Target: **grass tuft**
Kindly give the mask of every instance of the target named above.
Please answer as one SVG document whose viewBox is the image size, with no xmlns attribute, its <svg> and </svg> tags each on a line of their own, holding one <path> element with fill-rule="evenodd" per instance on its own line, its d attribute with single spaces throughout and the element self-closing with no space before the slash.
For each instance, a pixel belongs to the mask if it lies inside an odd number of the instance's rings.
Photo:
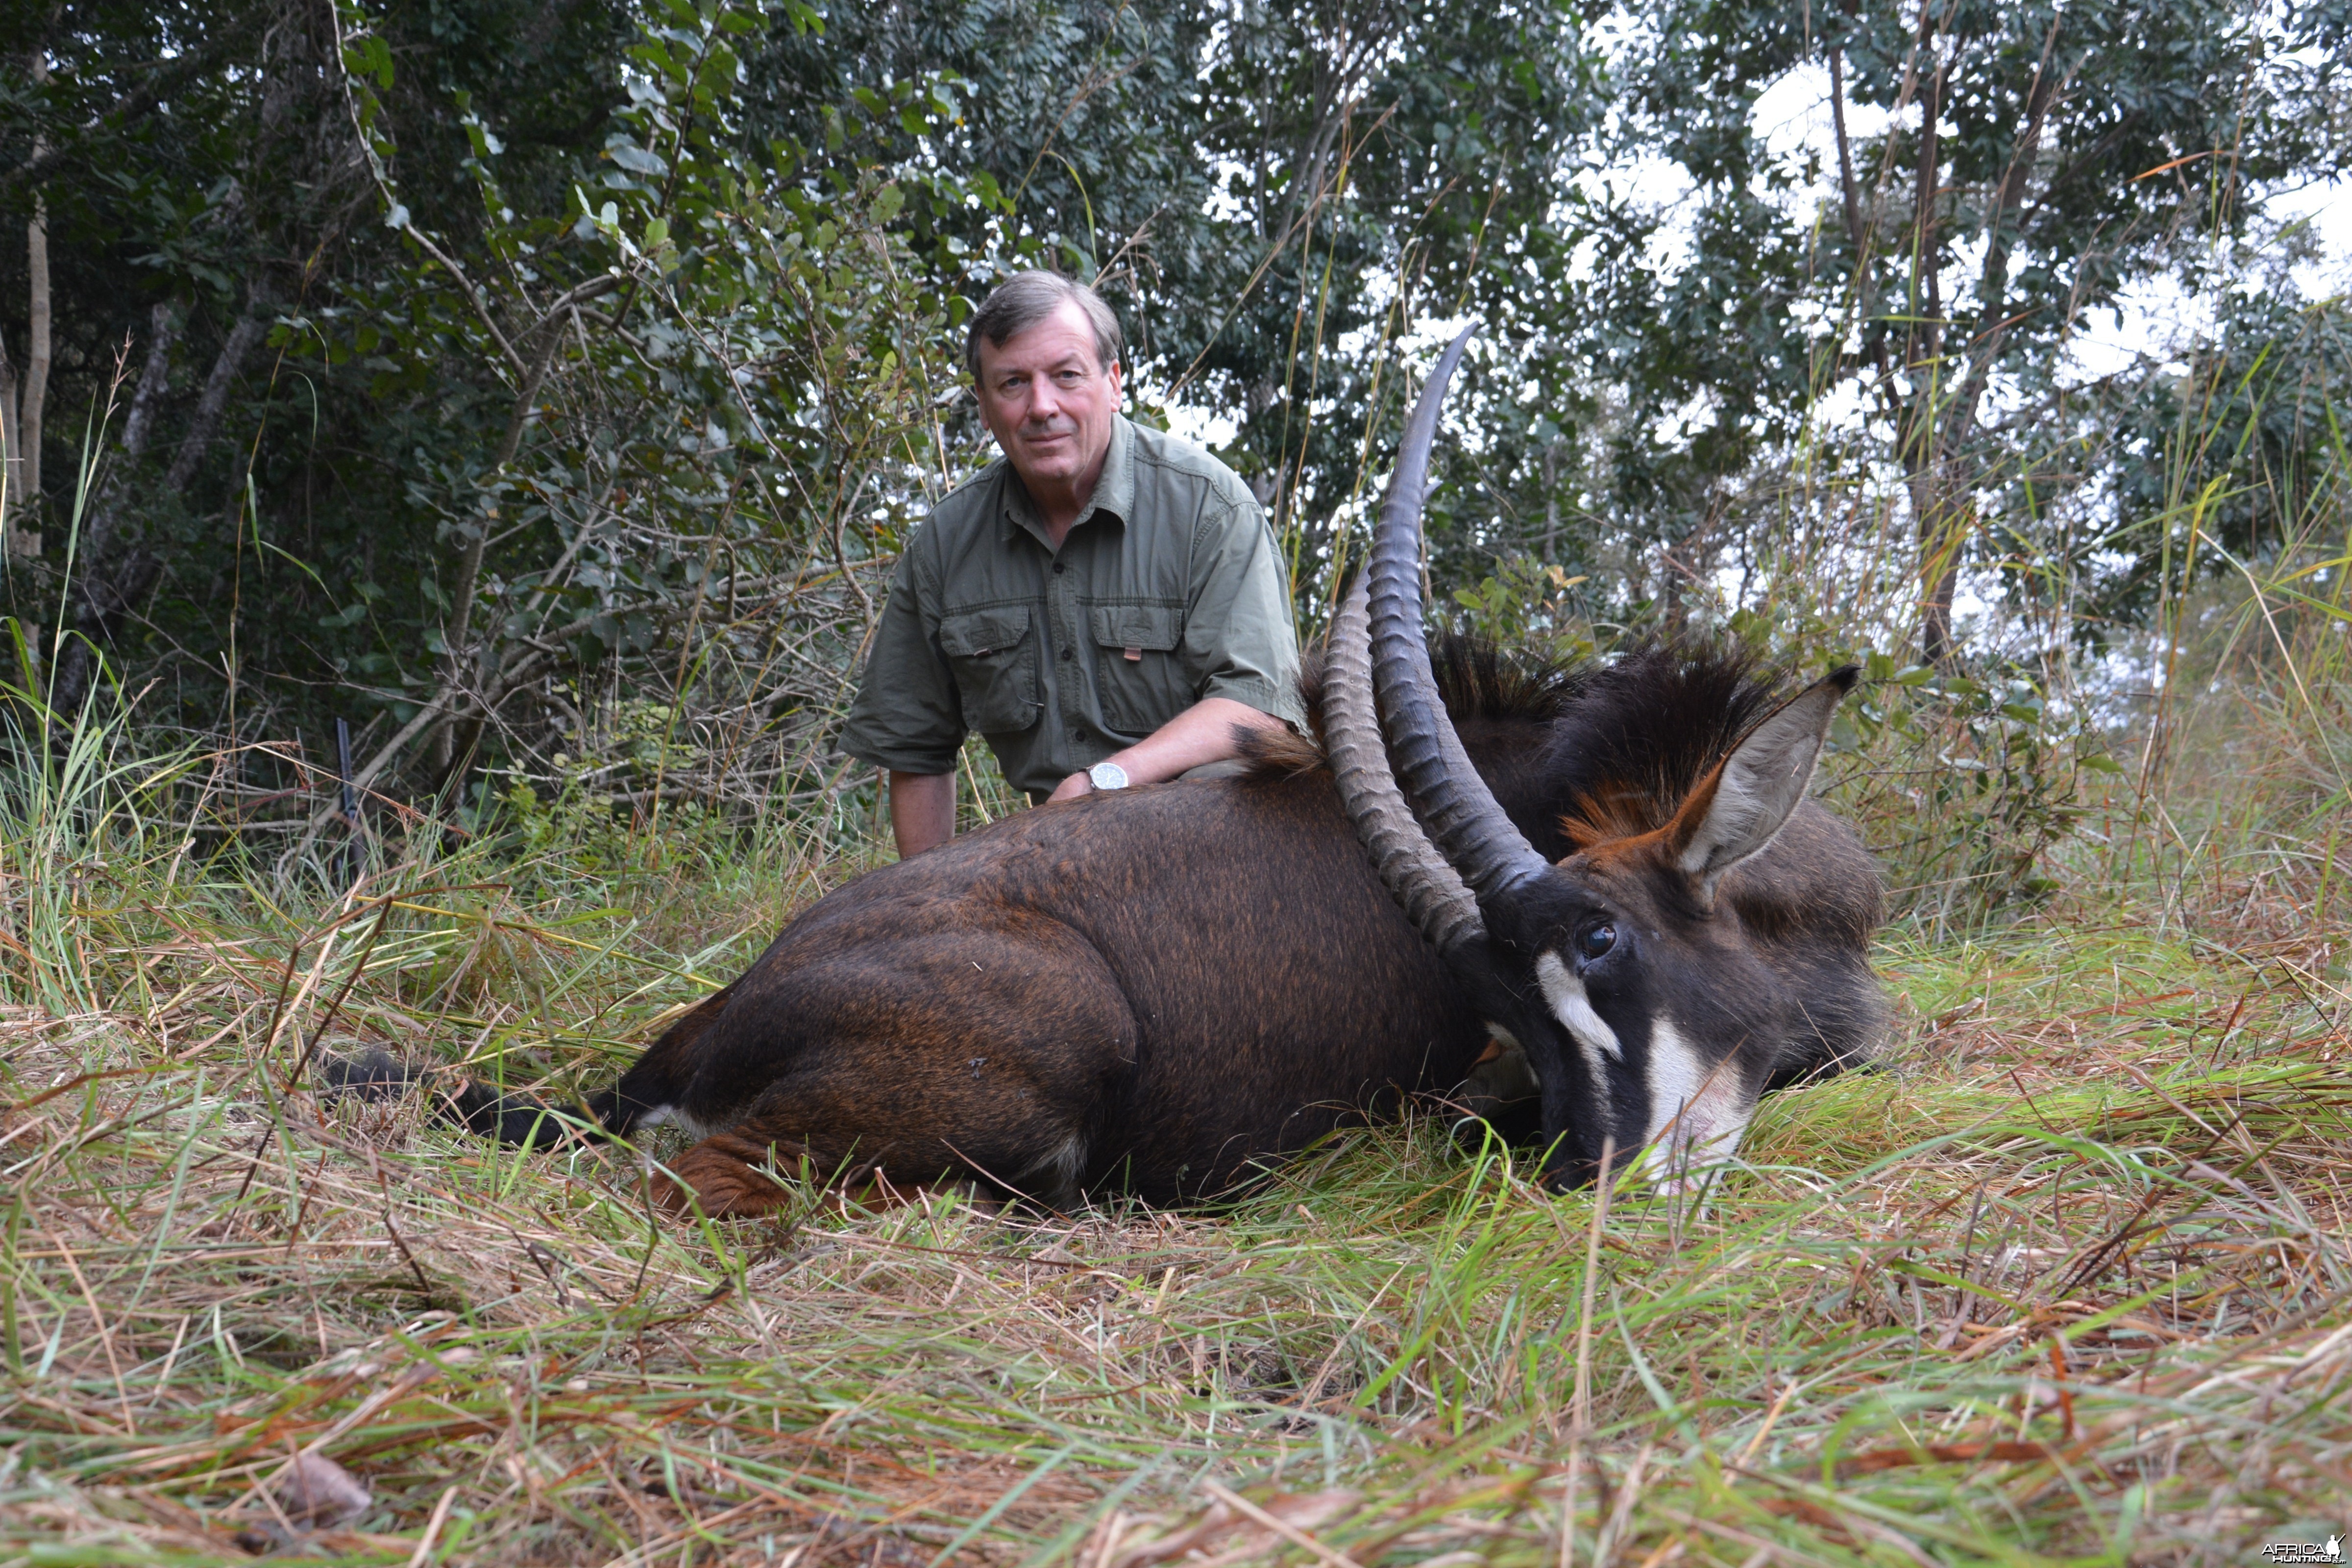
<svg viewBox="0 0 2352 1568">
<path fill-rule="evenodd" d="M 1590 1565 L 2242 1562 L 2260 1541 L 2341 1530 L 2352 1475 L 2352 1269 L 2343 1181 L 2352 1124 L 2334 932 L 2254 919 L 2241 900 L 2229 921 L 2185 920 L 2185 894 L 2074 900 L 1961 943 L 1896 931 L 1880 952 L 1902 1019 L 1885 1066 L 1769 1100 L 1736 1167 L 1681 1194 L 1626 1181 L 1598 1224 L 1594 1194 L 1546 1197 L 1507 1150 L 1465 1153 L 1426 1121 L 1342 1134 L 1217 1210 L 1003 1216 L 941 1196 L 868 1213 L 804 1187 L 782 1219 L 691 1227 L 649 1215 L 646 1163 L 673 1146 L 521 1157 L 424 1122 L 418 1106 L 322 1100 L 319 1056 L 374 1048 L 542 1089 L 601 1085 L 668 1017 L 738 970 L 789 913 L 863 867 L 792 837 L 640 843 L 587 864 L 565 847 L 395 856 L 346 892 L 301 896 L 140 808 L 142 771 L 98 748 L 79 769 L 0 791 L 7 910 L 0 1000 L 0 1563 L 203 1564 L 284 1552 L 361 1563 L 1470 1563 L 1558 1564 L 1574 1454 L 1572 1562 Z M 366 1506 L 339 1524 L 289 1517 L 290 1470 L 321 1458 L 366 1488 Z"/>
</svg>

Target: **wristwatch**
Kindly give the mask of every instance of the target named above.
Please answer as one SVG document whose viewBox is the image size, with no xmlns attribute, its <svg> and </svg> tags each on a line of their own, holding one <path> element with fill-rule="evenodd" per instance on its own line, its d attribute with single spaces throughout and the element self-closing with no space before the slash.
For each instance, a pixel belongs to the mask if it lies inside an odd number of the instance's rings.
<svg viewBox="0 0 2352 1568">
<path fill-rule="evenodd" d="M 1130 782 L 1126 771 L 1115 762 L 1105 761 L 1095 764 L 1087 770 L 1087 777 L 1094 789 L 1100 791 L 1112 791 L 1128 787 Z"/>
</svg>

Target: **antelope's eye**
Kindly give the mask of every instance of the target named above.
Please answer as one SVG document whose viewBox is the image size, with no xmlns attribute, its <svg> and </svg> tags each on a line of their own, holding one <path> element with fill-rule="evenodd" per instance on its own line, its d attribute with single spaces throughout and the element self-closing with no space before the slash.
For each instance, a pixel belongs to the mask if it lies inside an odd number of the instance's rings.
<svg viewBox="0 0 2352 1568">
<path fill-rule="evenodd" d="M 1588 963 L 1598 960 L 1612 951 L 1617 943 L 1618 934 L 1613 925 L 1604 923 L 1587 930 L 1576 939 L 1576 949 L 1580 958 Z"/>
</svg>

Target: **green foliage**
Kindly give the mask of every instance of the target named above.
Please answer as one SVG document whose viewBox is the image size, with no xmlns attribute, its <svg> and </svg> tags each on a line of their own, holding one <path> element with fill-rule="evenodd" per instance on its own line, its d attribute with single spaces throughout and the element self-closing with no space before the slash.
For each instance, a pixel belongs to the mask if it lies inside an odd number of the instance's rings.
<svg viewBox="0 0 2352 1568">
<path fill-rule="evenodd" d="M 2103 543 L 2123 558 L 2101 574 L 2086 598 L 2084 635 L 2103 643 L 2147 616 L 2168 592 L 2190 592 L 2199 575 L 2231 572 L 2231 561 L 2290 563 L 2315 531 L 2325 532 L 2346 491 L 2346 435 L 2337 414 L 2352 389 L 2352 323 L 2342 298 L 2304 304 L 2274 287 L 2236 287 L 2216 292 L 2217 332 L 2176 372 L 2114 389 L 2108 403 L 2116 447 L 2137 459 L 2116 464 L 2115 531 Z"/>
<path fill-rule="evenodd" d="M 362 33 L 345 45 L 391 226 L 408 237 L 408 260 L 367 292 L 295 324 L 322 358 L 373 363 L 374 396 L 454 398 L 471 414 L 407 468 L 404 500 L 434 521 L 446 566 L 422 584 L 401 640 L 440 658 L 441 668 L 389 649 L 354 660 L 345 673 L 373 681 L 404 724 L 433 700 L 449 711 L 440 754 L 471 749 L 485 724 L 505 726 L 505 752 L 544 754 L 550 723 L 563 722 L 565 683 L 676 686 L 664 708 L 674 729 L 735 725 L 728 765 L 806 770 L 866 626 L 881 569 L 948 466 L 935 408 L 945 388 L 954 282 L 918 255 L 903 220 L 910 203 L 936 216 L 978 197 L 936 171 L 887 175 L 869 153 L 835 157 L 784 142 L 746 146 L 739 43 L 766 25 L 758 9 L 708 5 L 650 11 L 623 61 L 622 91 L 594 164 L 549 209 L 517 208 L 504 182 L 507 147 L 490 122 L 468 112 L 467 172 L 480 202 L 471 237 L 417 226 L 375 86 L 383 68 Z M 838 144 L 946 120 L 953 105 L 939 86 L 903 81 L 833 116 L 827 135 Z M 681 774 L 711 752 L 683 736 L 670 756 Z M 451 384 L 452 363 L 476 367 L 462 389 Z"/>
<path fill-rule="evenodd" d="M 1663 542 L 1707 534 L 1708 513 L 1777 468 L 1799 508 L 1824 504 L 1818 479 L 1899 469 L 1927 618 L 1946 617 L 1959 562 L 1987 561 L 2012 597 L 2143 609 L 2157 544 L 2150 512 L 2178 513 L 2178 477 L 2201 463 L 2210 408 L 2166 425 L 2168 373 L 2146 356 L 2110 384 L 2084 383 L 2067 358 L 2089 315 L 2113 311 L 2152 278 L 2196 293 L 2241 286 L 2273 237 L 2262 216 L 2269 195 L 2346 166 L 2337 101 L 2352 58 L 2338 6 L 2273 13 L 2221 0 L 2185 5 L 1868 7 L 1801 13 L 1736 0 L 1693 0 L 1644 21 L 1615 68 L 1628 107 L 1615 128 L 1622 160 L 1664 155 L 1689 184 L 1685 201 L 1664 206 L 1635 183 L 1612 188 L 1607 222 L 1593 226 L 1596 370 L 1628 394 L 1611 438 L 1617 525 Z M 1776 152 L 1758 100 L 1793 79 L 1833 101 L 1837 137 Z M 2242 310 L 2225 312 L 2223 357 L 2243 359 L 2294 334 L 2256 328 Z M 2290 469 L 2329 437 L 2306 421 L 2270 449 Z M 2118 548 L 2141 562 L 2115 594 L 2104 583 Z M 2201 369 L 2190 379 L 2200 400 L 2224 378 Z"/>
<path fill-rule="evenodd" d="M 1860 647 L 1936 667 L 1935 704 L 1868 737 L 1923 767 L 1916 805 L 1976 845 L 1970 859 L 1906 868 L 1906 886 L 1978 888 L 1995 905 L 2042 877 L 2069 810 L 2084 706 L 2063 648 L 2129 638 L 2232 560 L 2260 572 L 2334 515 L 2342 312 L 2295 301 L 2287 271 L 2312 246 L 2264 216 L 2271 194 L 2341 168 L 2345 29 L 2327 6 L 1788 11 L 1710 0 L 1602 25 L 1573 7 L 1134 6 L 1106 0 L 762 7 L 742 0 L 241 1 L 234 5 L 25 9 L 53 68 L 45 82 L 0 63 L 0 221 L 49 215 L 60 347 L 51 408 L 104 408 L 125 338 L 100 475 L 68 580 L 62 489 L 39 499 L 52 546 L 0 584 L 24 618 L 84 633 L 155 723 L 288 742 L 238 753 L 224 789 L 252 802 L 313 800 L 332 718 L 354 719 L 368 784 L 470 822 L 514 779 L 556 800 L 582 736 L 666 713 L 661 765 L 614 774 L 612 810 L 857 822 L 868 807 L 830 742 L 891 557 L 932 500 L 985 454 L 954 363 L 970 301 L 1005 267 L 1046 261 L 1096 279 L 1128 323 L 1140 412 L 1174 405 L 1231 421 L 1226 452 L 1275 515 L 1310 634 L 1347 569 L 1416 370 L 1451 321 L 1481 322 L 1431 495 L 1431 583 L 1465 619 L 1516 641 L 1733 626 L 1787 660 Z M 2214 326 L 2179 362 L 2086 382 L 2068 367 L 2084 318 L 2142 297 L 2158 279 L 2212 305 Z M 1794 94 L 1843 115 L 1847 155 L 1759 118 Z M 1936 643 L 1960 578 L 1993 611 L 1969 651 Z M 22 342 L 20 248 L 0 246 L 0 342 Z M 2049 697 L 2036 741 L 2008 730 L 2011 670 Z"/>
<path fill-rule="evenodd" d="M 1496 464 L 1507 471 L 1521 442 L 1545 448 L 1585 395 L 1524 348 L 1553 340 L 1573 315 L 1559 212 L 1575 205 L 1570 149 L 1593 125 L 1595 67 L 1572 6 L 1414 7 L 1377 0 L 1302 8 L 1055 0 L 1010 10 L 969 0 L 925 0 L 920 5 L 839 8 L 822 31 L 772 28 L 766 57 L 752 60 L 757 122 L 807 140 L 850 84 L 951 69 L 963 84 L 953 126 L 896 140 L 891 155 L 985 175 L 1004 204 L 915 218 L 918 234 L 940 226 L 975 253 L 1034 244 L 1046 258 L 1096 281 L 1121 311 L 1145 393 L 1232 416 L 1238 433 L 1223 453 L 1269 503 L 1310 622 L 1359 521 L 1368 476 L 1391 445 L 1407 389 L 1399 347 L 1423 319 L 1477 314 L 1503 383 L 1548 374 L 1533 405 L 1470 388 L 1475 418 L 1515 443 Z M 1469 581 L 1487 564 L 1471 540 L 1440 530 L 1443 581 Z"/>
<path fill-rule="evenodd" d="M 1561 567 L 1528 555 L 1496 563 L 1496 572 L 1474 584 L 1454 589 L 1452 596 L 1460 629 L 1507 647 L 1541 646 L 1546 651 L 1568 658 L 1590 654 L 1594 647 L 1590 637 L 1580 634 L 1571 616 L 1571 592 L 1586 580 L 1570 576 Z"/>
<path fill-rule="evenodd" d="M 1969 676 L 1945 674 L 1874 652 L 1862 657 L 1866 685 L 1842 713 L 1836 741 L 1848 753 L 1833 761 L 1832 800 L 1862 822 L 1887 868 L 1897 909 L 1937 933 L 2050 899 L 2063 888 L 2051 856 L 2100 805 L 2099 780 L 2119 773 L 2096 726 L 2078 709 L 2053 701 L 2040 670 L 2014 664 Z"/>
</svg>

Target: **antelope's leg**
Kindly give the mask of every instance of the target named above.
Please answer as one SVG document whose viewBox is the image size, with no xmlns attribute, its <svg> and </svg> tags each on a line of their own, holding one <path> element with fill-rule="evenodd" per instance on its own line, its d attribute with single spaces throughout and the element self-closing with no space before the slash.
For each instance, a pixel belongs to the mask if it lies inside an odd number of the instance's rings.
<svg viewBox="0 0 2352 1568">
<path fill-rule="evenodd" d="M 730 1014 L 709 1035 L 703 1073 L 716 1081 L 774 1073 L 746 1103 L 700 1123 L 725 1127 L 672 1163 L 678 1180 L 709 1215 L 766 1213 L 784 1200 L 756 1167 L 766 1163 L 854 1186 L 878 1174 L 898 1189 L 970 1178 L 1060 1209 L 1076 1202 L 1107 1112 L 1138 1062 L 1139 1026 L 1115 975 L 1089 943 L 1055 921 L 1001 919 L 1007 930 L 964 933 L 835 970 L 798 969 L 769 996 L 747 984 Z M 791 1049 L 776 1048 L 788 1028 Z"/>
<path fill-rule="evenodd" d="M 728 1132 L 703 1140 L 669 1163 L 669 1174 L 656 1173 L 655 1200 L 666 1212 L 681 1213 L 696 1208 L 710 1218 L 756 1217 L 784 1205 L 789 1195 L 757 1167 L 766 1163 L 786 1168 L 793 1163 L 787 1150 Z"/>
</svg>

